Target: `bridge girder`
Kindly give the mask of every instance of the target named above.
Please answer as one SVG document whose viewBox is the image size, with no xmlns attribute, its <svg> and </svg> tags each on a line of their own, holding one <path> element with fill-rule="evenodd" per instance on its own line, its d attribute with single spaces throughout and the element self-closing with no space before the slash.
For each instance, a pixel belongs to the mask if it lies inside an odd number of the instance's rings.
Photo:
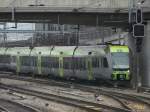
<svg viewBox="0 0 150 112">
<path fill-rule="evenodd" d="M 38 8 L 38 10 L 24 9 L 14 9 L 14 11 L 13 11 L 10 9 L 7 10 L 1 10 L 0 13 L 0 22 L 11 22 L 34 23 L 43 23 L 62 24 L 78 24 L 82 25 L 99 26 L 111 26 L 120 27 L 124 27 L 128 26 L 128 11 L 126 10 L 123 11 L 123 9 L 117 9 L 97 10 L 97 13 L 95 9 L 87 11 L 79 11 L 69 10 L 65 12 L 65 10 L 58 10 L 60 11 L 54 10 L 44 9 L 40 11 Z M 150 20 L 150 11 L 146 11 L 145 13 L 144 11 L 144 21 Z"/>
</svg>

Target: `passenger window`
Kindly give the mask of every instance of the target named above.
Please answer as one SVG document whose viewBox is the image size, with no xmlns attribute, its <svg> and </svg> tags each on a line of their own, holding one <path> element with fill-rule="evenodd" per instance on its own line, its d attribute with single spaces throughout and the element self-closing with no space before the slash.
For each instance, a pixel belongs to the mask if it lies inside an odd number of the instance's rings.
<svg viewBox="0 0 150 112">
<path fill-rule="evenodd" d="M 106 57 L 104 57 L 103 60 L 103 64 L 104 68 L 108 68 L 108 62 Z"/>
<path fill-rule="evenodd" d="M 52 66 L 52 61 L 51 57 L 44 56 L 44 58 L 42 55 L 41 60 L 41 66 L 43 67 L 47 67 L 48 68 Z"/>
<path fill-rule="evenodd" d="M 81 58 L 81 65 L 80 69 L 83 70 L 87 69 L 86 68 L 85 59 L 83 58 Z"/>
<path fill-rule="evenodd" d="M 37 57 L 33 56 L 22 56 L 20 57 L 21 59 L 21 65 L 26 66 L 37 66 Z"/>
<path fill-rule="evenodd" d="M 11 59 L 10 55 L 0 55 L 0 63 L 10 63 L 10 59 Z"/>
<path fill-rule="evenodd" d="M 14 56 L 12 56 L 11 59 L 12 62 L 16 62 L 16 57 Z"/>
<path fill-rule="evenodd" d="M 63 68 L 65 69 L 69 69 L 69 57 L 66 57 L 62 60 L 64 61 L 64 65 Z"/>
<path fill-rule="evenodd" d="M 99 63 L 99 67 L 102 67 L 102 63 L 100 62 L 102 62 L 101 58 L 98 58 L 99 62 L 98 65 Z"/>
<path fill-rule="evenodd" d="M 95 57 L 93 57 L 92 60 L 92 64 L 93 68 L 98 68 L 99 66 L 99 58 Z"/>
</svg>

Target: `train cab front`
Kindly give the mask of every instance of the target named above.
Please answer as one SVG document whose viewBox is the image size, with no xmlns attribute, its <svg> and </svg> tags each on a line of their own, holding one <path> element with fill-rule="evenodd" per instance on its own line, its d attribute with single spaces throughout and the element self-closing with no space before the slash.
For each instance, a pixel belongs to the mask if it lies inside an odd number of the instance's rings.
<svg viewBox="0 0 150 112">
<path fill-rule="evenodd" d="M 119 47 L 114 47 L 114 48 L 111 53 L 112 65 L 112 80 L 121 81 L 129 81 L 130 79 L 130 68 L 129 64 L 130 66 L 129 61 L 129 50 L 127 46 L 117 46 Z"/>
<path fill-rule="evenodd" d="M 127 67 L 126 70 L 124 67 L 123 69 L 117 68 L 113 68 L 112 76 L 112 80 L 121 81 L 129 81 L 130 79 L 130 71 Z"/>
</svg>

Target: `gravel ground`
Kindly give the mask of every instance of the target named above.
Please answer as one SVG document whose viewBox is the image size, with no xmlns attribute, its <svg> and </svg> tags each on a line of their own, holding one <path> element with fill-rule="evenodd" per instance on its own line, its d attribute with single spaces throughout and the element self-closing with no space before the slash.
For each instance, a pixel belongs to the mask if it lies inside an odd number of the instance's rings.
<svg viewBox="0 0 150 112">
<path fill-rule="evenodd" d="M 12 93 L 8 90 L 6 90 L 0 89 L 0 98 L 1 98 L 17 102 L 27 105 L 32 106 L 32 107 L 37 109 L 41 112 L 87 112 L 78 108 L 65 105 L 57 103 L 51 102 L 53 101 L 47 101 L 36 97 L 20 94 L 16 93 Z"/>
<path fill-rule="evenodd" d="M 80 99 L 92 102 L 101 103 L 101 104 L 110 105 L 116 107 L 121 107 L 120 103 L 113 99 L 109 97 L 103 95 L 99 95 L 99 97 L 95 98 L 95 93 L 88 92 L 84 92 L 76 89 L 70 88 L 66 88 L 55 86 L 49 86 L 41 84 L 39 84 L 31 82 L 21 81 L 11 79 L 7 79 L 3 78 L 2 77 L 1 82 L 5 84 L 14 85 L 20 87 L 22 87 L 28 89 L 39 91 L 47 93 L 56 94 L 62 96 L 73 98 Z"/>
<path fill-rule="evenodd" d="M 36 83 L 24 81 L 20 81 L 18 80 L 1 78 L 0 82 L 5 84 L 12 85 L 29 89 L 33 90 L 47 93 L 56 94 L 62 96 L 78 99 L 86 100 L 92 102 L 100 103 L 106 105 L 110 105 L 116 107 L 121 107 L 120 103 L 113 99 L 109 97 L 103 95 L 99 95 L 99 97 L 97 98 L 95 98 L 95 93 L 88 92 L 84 92 L 77 89 L 74 89 L 74 87 L 69 88 L 65 88 L 56 86 L 53 85 L 53 86 Z M 15 93 L 11 94 L 7 94 L 10 92 L 6 91 L 5 90 L 5 94 L 1 94 L 0 97 L 4 97 L 8 98 L 8 96 L 11 96 L 10 100 L 16 100 L 23 103 L 27 104 L 39 109 L 43 112 L 87 112 L 82 110 L 81 109 L 72 107 L 57 103 L 55 103 L 52 101 L 46 101 L 42 99 L 40 99 L 36 97 L 27 96 Z M 134 102 L 126 102 L 128 106 L 133 108 L 137 110 L 136 111 L 134 110 L 132 111 L 139 112 L 149 112 L 149 108 L 141 104 L 137 104 Z M 150 97 L 149 95 L 146 95 L 142 93 L 139 94 L 132 90 L 120 90 L 120 92 L 123 92 L 127 94 L 139 95 L 143 96 Z M 16 96 L 15 97 L 15 98 L 12 97 Z M 113 91 L 115 90 L 114 88 Z M 110 88 L 109 90 L 111 90 Z"/>
</svg>

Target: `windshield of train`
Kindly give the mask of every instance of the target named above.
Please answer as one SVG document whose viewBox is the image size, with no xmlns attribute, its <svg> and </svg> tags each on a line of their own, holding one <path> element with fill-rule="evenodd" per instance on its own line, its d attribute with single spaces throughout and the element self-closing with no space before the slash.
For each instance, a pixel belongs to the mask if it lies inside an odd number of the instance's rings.
<svg viewBox="0 0 150 112">
<path fill-rule="evenodd" d="M 113 68 L 129 68 L 129 53 L 123 52 L 118 52 L 120 53 L 116 52 L 114 53 L 112 53 L 112 64 Z"/>
</svg>

